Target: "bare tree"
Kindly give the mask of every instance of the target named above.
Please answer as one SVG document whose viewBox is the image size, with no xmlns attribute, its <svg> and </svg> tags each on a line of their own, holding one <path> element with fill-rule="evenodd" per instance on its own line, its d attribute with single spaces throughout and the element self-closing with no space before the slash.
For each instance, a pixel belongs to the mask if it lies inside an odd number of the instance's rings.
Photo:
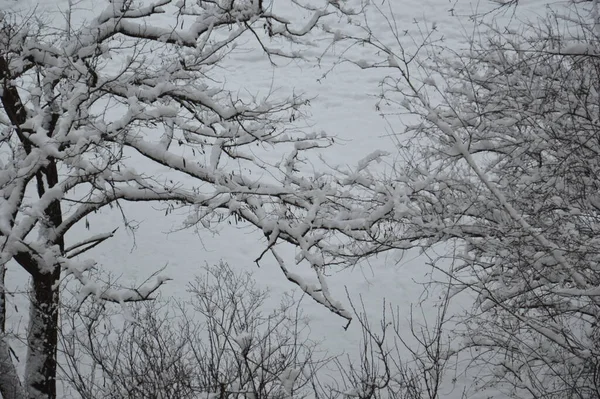
<svg viewBox="0 0 600 399">
<path fill-rule="evenodd" d="M 457 356 L 451 344 L 455 338 L 449 330 L 454 323 L 450 308 L 451 300 L 450 290 L 446 287 L 439 298 L 425 297 L 411 305 L 409 317 L 403 317 L 399 308 L 384 300 L 378 322 L 374 322 L 375 315 L 362 304 L 358 309 L 352 303 L 352 309 L 355 316 L 354 320 L 359 323 L 362 335 L 360 342 L 356 350 L 349 351 L 346 356 L 340 356 L 334 359 L 337 378 L 333 382 L 321 384 L 321 396 L 331 398 L 349 398 L 372 399 L 384 398 L 407 399 L 435 399 L 446 397 L 452 388 L 454 376 L 459 372 L 451 361 Z M 437 314 L 425 314 L 425 308 L 430 309 L 437 306 Z M 465 397 L 461 391 L 452 397 Z"/>
<path fill-rule="evenodd" d="M 236 272 L 225 263 L 205 268 L 206 273 L 188 286 L 192 300 L 178 303 L 157 301 L 130 304 L 131 312 L 125 320 L 121 311 L 103 301 L 89 301 L 82 305 L 77 302 L 77 292 L 62 297 L 71 297 L 71 302 L 62 308 L 60 336 L 61 378 L 69 395 L 90 399 L 99 398 L 196 398 L 201 397 L 224 398 L 363 398 L 437 399 L 444 396 L 443 381 L 454 368 L 450 363 L 454 354 L 450 348 L 451 335 L 445 328 L 451 323 L 449 290 L 442 294 L 435 319 L 423 314 L 424 306 L 431 298 L 427 298 L 416 304 L 406 321 L 398 310 L 384 302 L 378 323 L 373 322 L 374 314 L 368 314 L 364 307 L 351 309 L 362 331 L 362 338 L 357 348 L 347 348 L 347 354 L 331 354 L 319 343 L 312 340 L 309 318 L 301 312 L 301 300 L 287 295 L 275 309 L 267 310 L 270 299 L 267 291 L 260 289 L 249 272 Z"/>
<path fill-rule="evenodd" d="M 67 385 L 83 398 L 194 398 L 206 396 L 224 398 L 239 397 L 272 398 L 302 397 L 312 390 L 309 382 L 326 359 L 319 356 L 317 343 L 310 341 L 307 330 L 308 322 L 300 310 L 301 301 L 287 296 L 274 310 L 266 311 L 268 292 L 258 287 L 249 272 L 236 273 L 226 264 L 221 264 L 206 268 L 206 273 L 189 286 L 190 301 L 175 306 L 154 301 L 133 305 L 130 319 L 125 321 L 119 312 L 110 314 L 103 301 L 90 302 L 81 307 L 75 301 L 63 311 L 64 326 L 61 330 L 61 352 L 66 360 L 61 373 Z"/>
<path fill-rule="evenodd" d="M 514 397 L 557 398 L 597 398 L 600 394 L 600 349 L 598 342 L 600 312 L 598 292 L 600 281 L 597 241 L 600 233 L 600 204 L 598 194 L 600 170 L 600 85 L 598 1 L 564 7 L 535 22 L 522 21 L 507 27 L 489 17 L 476 20 L 476 30 L 465 50 L 450 50 L 434 30 L 424 30 L 410 41 L 387 10 L 381 9 L 395 37 L 377 38 L 366 20 L 358 34 L 345 37 L 350 46 L 359 45 L 374 49 L 371 61 L 346 59 L 362 68 L 380 68 L 389 71 L 378 106 L 382 113 L 400 114 L 406 129 L 398 133 L 400 158 L 387 185 L 387 195 L 396 199 L 394 209 L 371 231 L 379 231 L 382 245 L 401 248 L 416 246 L 428 248 L 441 243 L 452 250 L 440 259 L 439 268 L 450 274 L 452 293 L 474 292 L 477 303 L 463 323 L 464 350 L 471 353 L 483 386 L 491 385 Z M 457 263 L 448 268 L 448 258 Z"/>
<path fill-rule="evenodd" d="M 351 177 L 319 172 L 311 176 L 300 172 L 305 152 L 330 146 L 330 137 L 286 129 L 287 124 L 301 115 L 307 99 L 293 95 L 280 101 L 270 96 L 246 99 L 224 89 L 214 71 L 242 38 L 252 38 L 270 59 L 300 59 L 299 51 L 330 13 L 352 13 L 340 3 L 318 5 L 292 0 L 288 4 L 307 23 L 300 25 L 271 11 L 262 1 L 182 1 L 133 2 L 128 0 L 106 2 L 106 8 L 79 28 L 72 22 L 63 30 L 41 24 L 40 19 L 3 15 L 0 37 L 1 126 L 0 201 L 0 267 L 16 264 L 29 274 L 31 281 L 30 315 L 27 336 L 26 374 L 23 382 L 16 380 L 5 329 L 0 338 L 0 391 L 5 398 L 55 398 L 56 353 L 58 341 L 58 308 L 61 279 L 68 275 L 78 281 L 81 303 L 90 295 L 103 300 L 122 303 L 149 299 L 166 280 L 161 278 L 135 289 L 105 289 L 87 275 L 97 263 L 81 258 L 87 251 L 110 239 L 115 231 L 95 231 L 75 242 L 65 242 L 65 235 L 92 213 L 127 202 L 143 201 L 163 204 L 166 212 L 180 206 L 189 209 L 188 226 L 210 226 L 230 218 L 253 225 L 266 239 L 263 253 L 256 260 L 271 252 L 287 278 L 332 312 L 349 319 L 351 314 L 330 296 L 323 273 L 325 266 L 354 264 L 362 257 L 388 248 L 370 240 L 369 228 L 392 208 L 360 186 L 373 179 L 367 167 L 376 157 L 366 157 Z M 284 243 L 297 247 L 297 262 L 308 262 L 316 274 L 316 283 L 304 281 L 290 269 L 276 249 Z M 283 161 L 271 165 L 253 152 L 253 148 L 282 148 Z"/>
</svg>

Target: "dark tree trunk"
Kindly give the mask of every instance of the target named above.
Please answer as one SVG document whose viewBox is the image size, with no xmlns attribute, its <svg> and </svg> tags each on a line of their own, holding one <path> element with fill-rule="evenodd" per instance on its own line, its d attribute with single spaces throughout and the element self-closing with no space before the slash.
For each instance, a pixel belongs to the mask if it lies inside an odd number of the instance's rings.
<svg viewBox="0 0 600 399">
<path fill-rule="evenodd" d="M 26 367 L 26 385 L 28 389 L 30 399 L 56 399 L 56 391 L 57 351 L 58 337 L 58 321 L 60 265 L 38 265 L 38 270 L 52 268 L 45 273 L 39 273 L 32 275 L 32 291 L 30 301 L 28 340 L 28 351 Z M 45 187 L 53 188 L 58 182 L 58 170 L 55 162 L 52 158 L 49 164 L 37 176 L 37 183 L 38 193 L 40 197 L 45 193 Z M 62 223 L 62 212 L 60 202 L 56 200 L 51 202 L 45 211 L 47 228 L 54 228 Z M 61 237 L 57 243 L 61 255 L 64 255 L 64 241 Z M 50 132 L 52 132 L 57 118 L 53 118 Z"/>
<path fill-rule="evenodd" d="M 0 337 L 5 333 L 6 313 L 6 300 L 5 283 L 5 279 L 6 267 L 3 263 L 0 267 Z"/>
<path fill-rule="evenodd" d="M 60 276 L 60 269 L 57 265 L 52 272 L 47 274 L 41 274 L 32 278 L 32 289 L 30 301 L 29 324 L 27 341 L 28 345 L 28 350 L 26 362 L 26 385 L 31 399 L 37 398 L 52 399 L 56 398 L 56 373 L 57 367 L 56 363 L 58 334 L 58 306 L 59 296 L 58 283 Z"/>
<path fill-rule="evenodd" d="M 31 276 L 31 289 L 28 336 L 28 351 L 26 361 L 25 388 L 30 399 L 56 399 L 56 386 L 58 327 L 60 264 L 45 265 L 38 253 L 24 252 L 16 255 L 15 259 Z M 9 118 L 26 153 L 30 154 L 33 146 L 28 137 L 29 132 L 21 128 L 27 119 L 27 112 L 17 90 L 10 82 L 11 77 L 7 60 L 0 56 L 0 79 L 2 83 L 2 94 L 0 95 L 3 107 Z M 37 192 L 40 197 L 45 194 L 46 188 L 53 188 L 58 182 L 58 170 L 55 159 L 50 158 L 49 163 L 36 174 Z M 62 223 L 62 213 L 60 201 L 54 200 L 45 210 L 45 220 L 39 221 L 44 229 L 52 229 Z M 59 115 L 53 112 L 43 126 L 52 137 Z M 55 242 L 48 242 L 48 251 L 57 244 L 60 254 L 64 254 L 64 241 L 62 237 Z M 54 104 L 46 104 L 50 110 Z"/>
</svg>

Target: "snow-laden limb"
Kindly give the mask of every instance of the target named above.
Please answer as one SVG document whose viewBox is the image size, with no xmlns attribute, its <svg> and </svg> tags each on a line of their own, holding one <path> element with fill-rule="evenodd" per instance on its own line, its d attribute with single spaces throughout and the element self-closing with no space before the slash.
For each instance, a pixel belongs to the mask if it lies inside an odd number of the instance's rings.
<svg viewBox="0 0 600 399">
<path fill-rule="evenodd" d="M 481 21 L 467 51 L 454 53 L 437 40 L 435 31 L 425 34 L 413 49 L 403 47 L 403 35 L 391 18 L 387 19 L 395 38 L 375 38 L 365 22 L 364 31 L 352 36 L 338 37 L 336 43 L 364 44 L 374 50 L 373 58 L 344 60 L 363 68 L 380 68 L 390 72 L 382 83 L 382 99 L 378 105 L 381 112 L 406 115 L 404 131 L 398 133 L 399 160 L 387 181 L 388 189 L 400 190 L 394 212 L 384 215 L 378 225 L 388 227 L 387 234 L 380 236 L 382 245 L 401 248 L 414 244 L 426 248 L 442 242 L 453 249 L 439 259 L 442 266 L 452 260 L 453 269 L 442 269 L 451 275 L 452 296 L 468 290 L 476 296 L 476 306 L 464 324 L 467 350 L 479 349 L 477 361 L 484 382 L 511 389 L 509 394 L 519 397 L 597 397 L 600 386 L 597 377 L 600 366 L 600 301 L 597 288 L 600 284 L 598 240 L 600 233 L 600 203 L 598 193 L 600 171 L 598 115 L 600 110 L 597 26 L 595 17 L 576 5 L 567 14 L 551 14 L 538 25 L 525 24 L 521 31 Z"/>
<path fill-rule="evenodd" d="M 352 11 L 320 1 L 289 1 L 299 18 L 287 19 L 263 8 L 261 0 L 228 2 L 159 0 L 143 2 L 111 1 L 82 27 L 71 24 L 63 31 L 34 25 L 40 20 L 32 18 L 27 26 L 5 17 L 0 35 L 1 132 L 0 140 L 0 265 L 16 262 L 32 277 L 32 300 L 24 387 L 31 398 L 54 398 L 60 277 L 70 274 L 78 282 L 80 303 L 89 297 L 119 303 L 148 300 L 167 279 L 161 278 L 138 289 L 109 290 L 92 280 L 89 272 L 96 263 L 79 260 L 89 250 L 111 239 L 114 232 L 96 231 L 74 243 L 64 241 L 73 227 L 86 222 L 86 216 L 126 202 L 150 202 L 163 204 L 168 211 L 180 206 L 190 211 L 185 227 L 202 226 L 209 229 L 228 218 L 254 226 L 258 234 L 266 236 L 265 253 L 283 244 L 297 248 L 297 262 L 309 263 L 315 273 L 315 287 L 298 282 L 309 295 L 335 313 L 350 318 L 342 305 L 330 297 L 323 271 L 329 266 L 352 266 L 365 257 L 391 248 L 379 242 L 381 217 L 396 211 L 396 190 L 386 190 L 370 172 L 370 162 L 377 162 L 382 153 L 363 160 L 354 171 L 332 169 L 312 174 L 302 172 L 307 153 L 331 146 L 334 140 L 326 135 L 286 128 L 301 117 L 309 101 L 292 92 L 288 97 L 270 92 L 257 97 L 223 89 L 225 78 L 217 66 L 235 49 L 239 41 L 253 40 L 272 64 L 280 57 L 296 59 L 315 37 L 330 14 L 344 15 Z M 269 161 L 267 151 L 281 147 L 281 162 Z"/>
<path fill-rule="evenodd" d="M 106 240 L 113 237 L 117 229 L 115 229 L 108 233 L 102 233 L 95 236 L 91 237 L 72 245 L 64 250 L 68 258 L 72 258 L 76 257 L 81 254 L 90 250 L 96 246 L 99 245 Z"/>
<path fill-rule="evenodd" d="M 111 287 L 103 287 L 86 275 L 96 267 L 95 261 L 89 260 L 78 262 L 65 258 L 59 258 L 60 265 L 63 270 L 64 277 L 73 276 L 81 286 L 76 296 L 78 300 L 78 305 L 81 305 L 89 296 L 93 296 L 96 300 L 100 300 L 122 304 L 129 302 L 146 301 L 144 300 L 152 299 L 154 294 L 158 291 L 161 286 L 171 279 L 165 275 L 154 274 L 154 282 L 149 282 L 137 288 L 124 288 L 118 289 Z"/>
<path fill-rule="evenodd" d="M 334 300 L 329 293 L 325 279 L 321 271 L 315 268 L 315 272 L 318 277 L 319 285 L 312 283 L 308 283 L 304 278 L 297 274 L 292 272 L 286 267 L 285 262 L 272 247 L 271 252 L 275 258 L 285 276 L 288 280 L 296 285 L 313 300 L 322 305 L 334 313 L 342 317 L 350 322 L 352 319 L 352 314 L 342 306 L 340 302 Z"/>
</svg>

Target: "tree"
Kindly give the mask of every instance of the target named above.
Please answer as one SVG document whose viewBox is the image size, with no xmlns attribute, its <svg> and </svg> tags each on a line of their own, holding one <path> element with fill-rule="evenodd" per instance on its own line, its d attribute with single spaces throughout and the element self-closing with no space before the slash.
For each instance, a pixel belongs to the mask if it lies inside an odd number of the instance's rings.
<svg viewBox="0 0 600 399">
<path fill-rule="evenodd" d="M 458 333 L 465 337 L 459 349 L 470 353 L 482 382 L 517 398 L 596 398 L 600 395 L 599 296 L 598 239 L 600 232 L 600 204 L 598 194 L 600 170 L 600 63 L 598 1 L 558 9 L 535 22 L 506 25 L 488 18 L 476 19 L 475 32 L 465 50 L 450 50 L 436 32 L 423 30 L 410 47 L 403 44 L 405 35 L 390 16 L 387 20 L 395 38 L 376 38 L 366 22 L 361 33 L 344 38 L 352 45 L 360 44 L 374 50 L 373 61 L 347 59 L 363 68 L 381 68 L 391 71 L 382 82 L 382 94 L 378 106 L 382 113 L 400 113 L 406 129 L 398 134 L 399 159 L 392 177 L 387 180 L 388 195 L 395 198 L 394 210 L 378 224 L 380 232 L 392 230 L 394 234 L 380 234 L 382 245 L 400 247 L 446 248 L 434 264 L 450 275 L 452 293 L 467 292 L 476 296 L 475 306 L 468 312 Z"/>
<path fill-rule="evenodd" d="M 329 264 L 348 265 L 386 248 L 370 241 L 368 230 L 390 206 L 371 199 L 361 185 L 373 179 L 367 167 L 377 156 L 367 157 L 350 177 L 326 171 L 309 175 L 301 171 L 306 151 L 330 146 L 330 137 L 286 129 L 287 124 L 299 117 L 308 101 L 295 95 L 279 100 L 271 97 L 244 99 L 214 83 L 214 70 L 235 47 L 240 38 L 254 38 L 269 59 L 300 59 L 298 48 L 310 42 L 311 34 L 330 13 L 352 13 L 340 4 L 318 6 L 293 0 L 289 4 L 296 15 L 307 17 L 302 27 L 273 12 L 261 1 L 160 1 L 149 3 L 116 0 L 79 28 L 73 22 L 64 30 L 42 24 L 39 19 L 3 14 L 0 38 L 1 132 L 0 197 L 0 277 L 11 264 L 23 268 L 31 278 L 31 291 L 25 381 L 18 381 L 4 324 L 6 314 L 4 283 L 0 292 L 0 392 L 4 398 L 54 398 L 56 394 L 56 360 L 60 284 L 67 275 L 78 281 L 81 303 L 91 294 L 98 299 L 120 303 L 150 299 L 166 279 L 159 276 L 155 282 L 133 289 L 107 289 L 88 276 L 97 263 L 81 258 L 87 251 L 112 238 L 114 231 L 97 231 L 79 241 L 67 242 L 66 235 L 74 226 L 85 224 L 87 215 L 128 202 L 150 202 L 163 204 L 166 211 L 185 206 L 190 214 L 186 226 L 209 226 L 227 219 L 248 223 L 265 235 L 265 249 L 256 261 L 271 252 L 287 277 L 311 297 L 336 314 L 349 319 L 351 314 L 329 295 L 322 270 Z M 306 282 L 293 273 L 276 250 L 285 243 L 297 247 L 297 262 L 309 262 L 316 274 L 317 282 Z M 281 148 L 287 155 L 276 165 L 262 160 L 252 148 Z M 296 49 L 288 50 L 290 42 Z"/>
<path fill-rule="evenodd" d="M 173 302 L 151 301 L 132 305 L 133 319 L 123 322 L 121 313 L 109 314 L 110 310 L 103 301 L 88 301 L 81 308 L 75 300 L 63 310 L 63 326 L 60 330 L 60 348 L 66 360 L 60 374 L 69 387 L 82 398 L 182 398 L 251 396 L 257 398 L 304 397 L 312 391 L 311 383 L 316 372 L 328 359 L 320 357 L 317 344 L 308 338 L 308 321 L 301 311 L 301 301 L 287 295 L 279 306 L 269 312 L 265 308 L 269 293 L 260 287 L 249 272 L 236 272 L 226 263 L 207 267 L 206 272 L 187 287 L 193 299 L 173 306 Z"/>
<path fill-rule="evenodd" d="M 286 294 L 278 307 L 269 309 L 270 296 L 268 291 L 261 288 L 250 272 L 238 272 L 225 263 L 209 267 L 187 287 L 192 299 L 186 301 L 158 298 L 153 301 L 131 303 L 129 317 L 126 321 L 118 309 L 101 300 L 78 303 L 76 293 L 63 293 L 61 312 L 59 377 L 68 396 L 86 399 L 105 398 L 227 398 L 250 397 L 269 399 L 298 398 L 350 398 L 373 399 L 379 398 L 434 399 L 441 397 L 443 379 L 453 367 L 449 363 L 449 336 L 444 327 L 450 322 L 448 290 L 444 293 L 434 325 L 429 324 L 423 313 L 424 298 L 412 310 L 408 323 L 411 331 L 407 337 L 406 322 L 394 307 L 383 302 L 380 323 L 373 323 L 374 316 L 362 306 L 359 310 L 352 303 L 351 308 L 362 334 L 361 340 L 346 353 L 333 353 L 311 338 L 310 317 L 302 312 L 302 298 Z"/>
<path fill-rule="evenodd" d="M 465 398 L 464 392 L 451 392 L 447 383 L 448 374 L 457 371 L 454 365 L 450 364 L 454 354 L 451 348 L 452 335 L 449 330 L 452 320 L 449 307 L 451 298 L 448 287 L 442 287 L 445 291 L 436 293 L 440 299 L 436 301 L 437 311 L 434 318 L 425 314 L 425 303 L 434 299 L 425 297 L 411 303 L 411 311 L 407 319 L 400 316 L 400 311 L 394 304 L 384 301 L 378 325 L 373 323 L 373 319 L 362 303 L 359 311 L 352 302 L 352 309 L 361 329 L 362 337 L 358 347 L 358 360 L 335 358 L 338 368 L 339 378 L 324 391 L 327 392 L 343 393 L 343 397 L 366 399 L 388 398 L 393 399 L 437 399 L 443 397 Z M 341 396 L 329 394 L 324 397 L 336 398 Z"/>
</svg>

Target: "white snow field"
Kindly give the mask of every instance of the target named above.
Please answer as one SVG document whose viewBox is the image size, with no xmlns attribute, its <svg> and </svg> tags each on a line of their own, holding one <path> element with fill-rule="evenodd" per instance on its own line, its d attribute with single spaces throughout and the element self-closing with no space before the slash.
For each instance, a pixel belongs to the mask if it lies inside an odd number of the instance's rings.
<svg viewBox="0 0 600 399">
<path fill-rule="evenodd" d="M 227 87 L 243 93 L 266 94 L 273 89 L 284 94 L 294 91 L 306 93 L 307 97 L 312 98 L 307 130 L 324 131 L 336 136 L 336 145 L 322 153 L 329 163 L 335 165 L 354 165 L 371 152 L 381 149 L 392 152 L 392 156 L 380 166 L 386 168 L 393 159 L 393 128 L 400 130 L 402 126 L 394 120 L 384 120 L 375 109 L 379 81 L 384 71 L 363 71 L 353 65 L 343 63 L 322 79 L 339 54 L 335 44 L 319 66 L 281 60 L 279 66 L 274 69 L 249 37 L 247 42 L 223 64 L 222 77 Z M 296 289 L 285 278 L 273 260 L 266 257 L 258 268 L 254 261 L 264 249 L 263 235 L 248 226 L 221 225 L 216 233 L 206 231 L 177 230 L 186 215 L 175 212 L 167 216 L 152 211 L 148 204 L 124 204 L 128 219 L 140 224 L 134 236 L 121 226 L 113 238 L 89 253 L 102 267 L 120 277 L 120 283 L 139 282 L 166 265 L 164 273 L 173 279 L 161 289 L 161 296 L 184 298 L 186 285 L 206 265 L 225 261 L 237 269 L 252 270 L 259 283 L 270 288 L 276 302 L 282 292 Z M 380 314 L 383 298 L 398 308 L 404 317 L 408 317 L 411 304 L 416 304 L 423 295 L 422 283 L 432 279 L 426 258 L 414 250 L 374 258 L 355 269 L 339 271 L 329 276 L 329 286 L 334 297 L 347 306 L 346 290 L 354 301 L 362 300 L 368 312 L 376 321 Z M 492 2 L 463 0 L 391 0 L 392 13 L 401 29 L 416 35 L 420 26 L 436 27 L 448 47 L 458 50 L 465 45 L 464 37 L 470 28 L 469 14 L 495 6 Z M 310 316 L 312 335 L 332 354 L 355 351 L 360 338 L 359 323 L 352 323 L 347 331 L 343 329 L 345 321 L 306 297 L 303 303 L 305 313 Z M 37 7 L 46 19 L 58 24 L 64 23 L 63 11 L 67 9 L 67 0 L 42 1 L 26 0 L 12 1 L 2 0 L 0 7 L 27 10 Z M 122 215 L 117 211 L 97 214 L 89 218 L 90 225 L 100 231 L 108 231 L 122 225 Z M 27 314 L 26 298 L 15 296 L 12 300 L 10 320 L 14 325 L 23 325 Z M 21 291 L 27 287 L 26 275 L 14 266 L 7 271 L 8 290 Z M 470 381 L 459 377 L 455 384 L 448 380 L 442 398 L 461 398 Z M 532 0 L 522 3 L 517 13 L 544 13 L 543 0 Z M 77 18 L 92 17 L 91 9 L 99 7 L 97 0 L 76 3 Z M 384 18 L 373 13 L 370 26 L 383 38 L 390 33 Z M 315 41 L 314 55 L 322 53 L 329 42 Z M 467 397 L 489 397 L 492 393 L 470 391 Z M 299 268 L 296 272 L 311 279 L 310 271 Z M 266 153 L 275 161 L 282 154 Z M 454 306 L 470 306 L 467 301 Z M 508 22 L 514 15 L 505 15 Z M 73 231 L 73 236 L 83 232 Z"/>
</svg>

